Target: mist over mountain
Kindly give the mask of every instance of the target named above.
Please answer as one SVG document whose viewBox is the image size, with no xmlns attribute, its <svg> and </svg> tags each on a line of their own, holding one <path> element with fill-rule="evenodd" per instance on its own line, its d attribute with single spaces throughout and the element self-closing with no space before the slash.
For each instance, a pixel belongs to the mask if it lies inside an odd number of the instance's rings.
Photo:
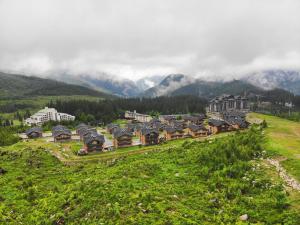
<svg viewBox="0 0 300 225">
<path fill-rule="evenodd" d="M 268 90 L 276 88 L 281 88 L 291 92 L 295 94 L 300 95 L 300 73 L 299 71 L 289 70 L 265 70 L 267 71 L 263 71 L 250 74 L 244 77 L 243 80 L 244 80 L 254 85 Z"/>
</svg>

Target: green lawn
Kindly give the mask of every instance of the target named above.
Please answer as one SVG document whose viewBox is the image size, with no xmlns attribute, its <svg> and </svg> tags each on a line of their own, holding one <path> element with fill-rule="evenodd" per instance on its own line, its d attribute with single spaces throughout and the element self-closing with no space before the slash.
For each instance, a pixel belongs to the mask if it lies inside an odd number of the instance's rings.
<svg viewBox="0 0 300 225">
<path fill-rule="evenodd" d="M 247 116 L 250 121 L 261 120 L 266 120 L 268 126 L 265 130 L 267 139 L 265 148 L 272 154 L 277 154 L 286 158 L 286 160 L 282 161 L 282 164 L 288 171 L 291 174 L 300 181 L 300 123 L 298 122 L 291 121 L 274 116 L 266 115 L 256 113 L 252 113 Z"/>
</svg>

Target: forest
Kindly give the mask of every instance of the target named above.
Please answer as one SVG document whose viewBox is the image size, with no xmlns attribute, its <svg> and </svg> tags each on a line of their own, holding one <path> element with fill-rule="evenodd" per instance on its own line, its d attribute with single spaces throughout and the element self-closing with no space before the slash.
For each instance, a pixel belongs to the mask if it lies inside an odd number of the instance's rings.
<svg viewBox="0 0 300 225">
<path fill-rule="evenodd" d="M 103 100 L 96 101 L 82 100 L 76 100 L 64 101 L 58 100 L 54 102 L 52 100 L 48 105 L 48 107 L 54 107 L 59 111 L 75 115 L 77 120 L 84 122 L 95 121 L 106 124 L 110 122 L 123 116 L 125 111 L 128 110 L 132 111 L 135 110 L 140 113 L 146 113 L 151 115 L 166 114 L 174 114 L 197 113 L 204 113 L 207 102 L 205 99 L 193 96 L 176 96 L 174 97 L 168 97 L 146 98 L 123 98 Z"/>
</svg>

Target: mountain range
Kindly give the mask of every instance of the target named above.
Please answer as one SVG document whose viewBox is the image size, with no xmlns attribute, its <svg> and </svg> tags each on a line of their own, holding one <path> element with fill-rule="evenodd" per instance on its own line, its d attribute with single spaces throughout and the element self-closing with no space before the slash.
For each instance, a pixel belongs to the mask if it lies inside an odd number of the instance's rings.
<svg viewBox="0 0 300 225">
<path fill-rule="evenodd" d="M 27 76 L 12 74 L 0 73 L 0 96 L 9 97 L 27 95 L 83 95 L 81 94 L 96 96 L 107 97 L 112 95 L 122 97 L 148 97 L 186 95 L 191 95 L 208 98 L 208 99 L 224 93 L 231 94 L 262 94 L 266 91 L 277 89 L 282 89 L 300 96 L 300 71 L 270 70 L 263 71 L 244 75 L 239 80 L 223 81 L 210 81 L 181 74 L 172 74 L 165 76 L 158 75 L 145 77 L 136 81 L 126 79 L 112 78 L 106 74 L 102 74 L 98 76 L 62 74 L 52 75 L 50 80 L 31 76 Z"/>
</svg>

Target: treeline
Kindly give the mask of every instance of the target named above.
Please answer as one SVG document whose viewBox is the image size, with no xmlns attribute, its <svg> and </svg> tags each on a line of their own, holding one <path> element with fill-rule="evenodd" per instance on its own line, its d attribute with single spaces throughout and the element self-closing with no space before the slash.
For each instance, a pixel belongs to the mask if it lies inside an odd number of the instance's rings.
<svg viewBox="0 0 300 225">
<path fill-rule="evenodd" d="M 77 120 L 84 122 L 89 122 L 94 121 L 105 124 L 123 116 L 125 111 L 128 110 L 132 111 L 135 110 L 140 113 L 146 113 L 151 115 L 164 114 L 198 113 L 205 113 L 205 107 L 207 104 L 207 100 L 194 96 L 181 96 L 167 97 L 163 97 L 151 98 L 127 98 L 129 99 L 122 98 L 107 100 L 92 101 L 84 100 L 78 100 L 64 101 L 58 100 L 54 102 L 51 101 L 48 105 L 48 107 L 55 107 L 58 111 L 68 113 L 76 116 Z"/>
</svg>

